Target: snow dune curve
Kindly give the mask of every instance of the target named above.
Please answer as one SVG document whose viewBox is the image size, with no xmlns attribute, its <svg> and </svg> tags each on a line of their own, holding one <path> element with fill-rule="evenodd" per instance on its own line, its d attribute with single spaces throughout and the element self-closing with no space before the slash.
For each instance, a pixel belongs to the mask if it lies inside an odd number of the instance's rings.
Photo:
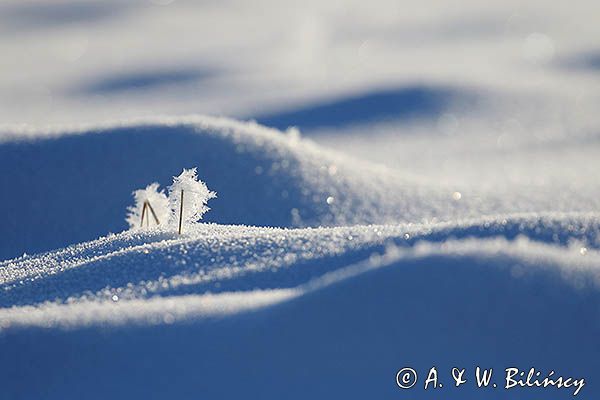
<svg viewBox="0 0 600 400">
<path fill-rule="evenodd" d="M 11 128 L 0 144 L 0 185 L 12 189 L 1 194 L 0 205 L 7 211 L 0 235 L 0 336 L 2 389 L 9 397 L 106 398 L 117 392 L 125 398 L 233 398 L 251 394 L 270 398 L 393 397 L 403 395 L 394 383 L 395 372 L 406 365 L 417 368 L 483 365 L 500 369 L 514 365 L 558 370 L 584 377 L 598 368 L 600 253 L 600 217 L 590 199 L 515 193 L 510 197 L 443 186 L 428 179 L 352 159 L 301 138 L 293 128 L 285 133 L 253 124 L 199 116 L 184 118 L 160 118 L 43 131 Z M 198 167 L 199 177 L 218 193 L 205 220 L 181 236 L 166 230 L 125 231 L 124 214 L 133 190 L 157 180 L 163 187 L 184 167 Z M 511 398 L 524 392 L 486 392 L 489 398 Z M 481 398 L 473 387 L 460 391 L 461 398 Z M 543 398 L 564 398 L 565 391 L 544 392 Z M 435 398 L 435 392 L 410 392 L 416 398 Z M 583 391 L 593 395 L 599 391 L 591 383 Z"/>
<path fill-rule="evenodd" d="M 125 397 L 187 397 L 199 393 L 211 397 L 234 397 L 249 393 L 295 398 L 322 397 L 340 393 L 349 397 L 376 395 L 388 398 L 404 394 L 394 384 L 395 373 L 406 364 L 425 372 L 433 364 L 441 370 L 476 365 L 499 369 L 511 366 L 559 369 L 582 377 L 599 367 L 597 355 L 600 328 L 595 317 L 600 299 L 599 215 L 589 214 L 556 214 L 552 215 L 509 215 L 450 223 L 294 229 L 280 229 L 204 224 L 181 238 L 160 232 L 119 234 L 45 254 L 2 262 L 2 305 L 14 305 L 0 309 L 0 345 L 3 351 L 0 373 L 10 384 L 4 385 L 5 393 L 25 395 L 45 392 L 48 398 L 78 397 L 105 398 L 116 390 Z M 88 290 L 102 274 L 114 284 L 99 291 Z M 480 398 L 481 393 L 471 386 L 460 391 L 461 398 Z M 485 392 L 492 399 L 522 395 L 522 392 Z M 564 391 L 533 392 L 548 398 L 565 399 Z M 434 393 L 418 392 L 416 398 L 433 398 Z M 149 271 L 160 274 L 153 280 L 143 275 Z M 592 383 L 584 392 L 596 393 Z M 28 385 L 16 384 L 26 378 Z"/>
<path fill-rule="evenodd" d="M 124 210 L 132 201 L 131 192 L 156 180 L 165 188 L 182 168 L 198 167 L 199 177 L 220 195 L 213 201 L 204 221 L 228 224 L 285 227 L 328 226 L 436 221 L 505 213 L 551 211 L 596 211 L 594 199 L 558 195 L 537 197 L 523 191 L 501 196 L 441 185 L 425 178 L 354 159 L 320 147 L 309 140 L 303 139 L 292 129 L 285 133 L 250 122 L 246 123 L 220 118 L 192 116 L 188 117 L 159 117 L 105 124 L 31 130 L 26 127 L 2 128 L 0 147 L 0 185 L 10 189 L 0 193 L 0 207 L 7 212 L 0 229 L 0 259 L 59 248 L 125 229 Z"/>
</svg>

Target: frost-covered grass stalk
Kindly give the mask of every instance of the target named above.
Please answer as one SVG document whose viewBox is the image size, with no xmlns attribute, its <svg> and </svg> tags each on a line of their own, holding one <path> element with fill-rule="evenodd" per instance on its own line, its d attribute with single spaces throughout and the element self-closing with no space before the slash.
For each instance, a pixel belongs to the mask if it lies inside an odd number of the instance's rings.
<svg viewBox="0 0 600 400">
<path fill-rule="evenodd" d="M 218 195 L 214 192 L 210 191 L 204 182 L 198 180 L 197 168 L 186 169 L 178 176 L 173 177 L 173 184 L 169 187 L 168 196 L 159 188 L 158 183 L 152 183 L 144 189 L 136 190 L 133 194 L 135 204 L 127 209 L 127 221 L 131 229 L 139 229 L 160 226 L 164 226 L 177 229 L 180 234 L 183 228 L 199 221 L 209 209 L 205 204 L 211 199 Z"/>
<path fill-rule="evenodd" d="M 136 190 L 133 194 L 135 201 L 135 205 L 128 207 L 128 214 L 126 219 L 129 224 L 130 228 L 142 228 L 144 223 L 147 227 L 167 224 L 170 219 L 170 214 L 169 201 L 163 190 L 159 190 L 159 183 L 152 183 L 144 189 Z"/>
<path fill-rule="evenodd" d="M 169 188 L 169 204 L 171 208 L 171 212 L 172 224 L 177 223 L 180 234 L 183 226 L 190 225 L 202 219 L 203 214 L 208 211 L 207 202 L 212 198 L 216 197 L 216 193 L 209 190 L 204 182 L 198 180 L 196 167 L 191 169 L 184 169 L 181 174 L 173 179 L 173 183 Z"/>
<path fill-rule="evenodd" d="M 177 228 L 181 234 L 183 227 L 198 222 L 209 209 L 207 203 L 209 199 L 216 197 L 216 193 L 209 190 L 204 182 L 198 180 L 196 167 L 188 170 L 184 169 L 180 175 L 173 178 L 173 183 L 168 189 L 168 197 L 159 187 L 159 183 L 153 183 L 144 189 L 137 190 L 133 193 L 135 201 L 135 205 L 128 208 L 127 220 L 131 229 L 160 226 L 167 226 L 171 228 Z"/>
</svg>

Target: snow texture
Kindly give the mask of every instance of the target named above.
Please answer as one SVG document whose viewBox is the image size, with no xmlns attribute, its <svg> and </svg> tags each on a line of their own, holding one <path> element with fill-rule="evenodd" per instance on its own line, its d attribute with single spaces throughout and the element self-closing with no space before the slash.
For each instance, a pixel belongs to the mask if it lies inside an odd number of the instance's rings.
<svg viewBox="0 0 600 400">
<path fill-rule="evenodd" d="M 593 174 L 582 174 L 575 188 L 563 189 L 556 183 L 523 186 L 519 184 L 502 185 L 490 191 L 485 180 L 479 185 L 461 185 L 438 181 L 408 170 L 389 168 L 329 150 L 301 137 L 293 130 L 285 133 L 250 122 L 246 123 L 223 118 L 191 116 L 182 118 L 164 117 L 43 130 L 12 127 L 4 136 L 15 138 L 0 143 L 0 184 L 18 195 L 0 194 L 0 205 L 10 211 L 0 226 L 0 258 L 8 258 L 30 253 L 45 251 L 96 238 L 109 232 L 119 232 L 128 227 L 123 220 L 123 211 L 130 204 L 130 191 L 155 180 L 165 187 L 172 182 L 173 172 L 185 166 L 198 166 L 203 178 L 219 196 L 203 221 L 231 224 L 288 227 L 329 226 L 437 221 L 520 212 L 556 211 L 561 212 L 592 212 L 600 208 L 600 193 L 595 189 Z M 538 150 L 526 146 L 517 153 L 534 155 Z M 538 178 L 545 181 L 555 171 L 550 169 Z M 505 168 L 502 159 L 493 161 L 498 168 Z M 128 149 L 127 157 L 123 157 L 124 142 Z M 97 168 L 107 162 L 112 168 Z M 581 145 L 588 150 L 595 154 L 591 146 Z M 40 184 L 30 185 L 31 179 Z"/>
<path fill-rule="evenodd" d="M 23 200 L 1 199 L 13 211 L 3 226 L 3 255 L 8 256 L 34 236 L 38 251 L 89 239 L 108 227 L 123 230 L 121 214 L 131 188 L 155 178 L 167 183 L 180 164 L 197 164 L 220 194 L 205 223 L 192 224 L 179 236 L 172 227 L 125 231 L 45 253 L 8 259 L 0 263 L 0 346 L 4 349 L 0 372 L 10 383 L 28 379 L 29 385 L 4 384 L 8 398 L 35 397 L 43 391 L 50 398 L 105 398 L 116 390 L 128 397 L 184 397 L 199 391 L 211 397 L 237 397 L 248 391 L 264 393 L 265 397 L 398 396 L 393 375 L 403 364 L 445 366 L 487 364 L 501 369 L 510 364 L 565 370 L 585 376 L 599 367 L 595 351 L 564 353 L 560 346 L 573 343 L 595 350 L 600 330 L 595 322 L 600 264 L 600 217 L 594 210 L 597 199 L 571 192 L 549 196 L 544 187 L 506 197 L 491 191 L 459 190 L 321 148 L 292 130 L 286 133 L 248 123 L 209 117 L 163 118 L 57 130 L 14 131 L 2 145 L 2 179 L 21 190 Z M 94 169 L 97 162 L 118 161 L 123 142 L 132 149 L 122 169 Z M 53 186 L 31 186 L 17 165 L 30 164 L 28 178 Z M 44 187 L 50 191 L 39 215 L 34 202 Z M 235 369 L 238 385 L 228 385 L 229 371 Z M 460 396 L 478 399 L 478 392 L 467 389 Z M 287 389 L 299 379 L 304 383 L 290 395 Z M 543 392 L 545 398 L 561 398 L 562 392 Z M 156 196 L 157 185 L 139 194 Z M 60 224 L 65 215 L 81 224 Z M 62 184 L 67 171 L 72 174 L 70 184 Z M 24 222 L 10 219 L 14 214 L 28 219 Z M 418 343 L 408 350 L 398 343 Z M 256 224 L 226 225 L 235 221 Z M 585 392 L 597 393 L 591 384 Z M 63 147 L 78 150 L 61 153 Z"/>
<path fill-rule="evenodd" d="M 0 372 L 8 380 L 37 377 L 26 385 L 4 385 L 9 397 L 34 397 L 42 391 L 50 398 L 79 397 L 104 398 L 117 391 L 127 397 L 183 397 L 200 391 L 208 396 L 227 397 L 259 392 L 268 397 L 345 396 L 398 396 L 393 374 L 409 360 L 414 367 L 426 368 L 432 363 L 441 368 L 477 363 L 499 368 L 510 364 L 550 369 L 559 364 L 571 373 L 585 376 L 598 368 L 597 347 L 598 325 L 590 318 L 600 301 L 600 215 L 594 214 L 503 215 L 448 223 L 289 229 L 198 224 L 184 236 L 158 231 L 128 231 L 53 252 L 2 262 L 1 275 L 0 343 L 4 349 Z M 464 388 L 460 397 L 479 398 L 481 389 Z M 565 392 L 537 392 L 548 398 L 565 398 Z M 489 393 L 489 398 L 507 398 L 507 392 Z M 230 369 L 236 370 L 235 386 L 230 384 Z M 578 345 L 569 352 L 562 349 L 574 342 Z M 581 393 L 596 393 L 592 384 Z M 361 379 L 348 381 L 356 373 Z M 304 383 L 289 391 L 300 380 Z"/>
</svg>

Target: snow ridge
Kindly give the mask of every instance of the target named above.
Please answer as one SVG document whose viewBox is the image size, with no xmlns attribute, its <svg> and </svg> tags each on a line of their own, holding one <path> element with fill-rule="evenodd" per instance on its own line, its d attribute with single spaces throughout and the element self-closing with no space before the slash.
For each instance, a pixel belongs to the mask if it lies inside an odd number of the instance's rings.
<svg viewBox="0 0 600 400">
<path fill-rule="evenodd" d="M 459 258 L 472 257 L 500 266 L 512 265 L 510 273 L 517 276 L 534 273 L 537 265 L 557 271 L 573 285 L 594 287 L 600 280 L 600 216 L 596 214 L 575 214 L 509 215 L 433 224 L 378 225 L 328 228 L 286 229 L 201 224 L 182 237 L 167 231 L 130 231 L 37 256 L 27 256 L 0 263 L 0 304 L 5 308 L 0 312 L 4 327 L 29 323 L 36 325 L 119 324 L 134 320 L 141 324 L 156 321 L 156 315 L 181 305 L 177 319 L 191 319 L 243 311 L 291 299 L 317 289 L 325 289 L 334 283 L 376 268 L 439 256 Z"/>
</svg>

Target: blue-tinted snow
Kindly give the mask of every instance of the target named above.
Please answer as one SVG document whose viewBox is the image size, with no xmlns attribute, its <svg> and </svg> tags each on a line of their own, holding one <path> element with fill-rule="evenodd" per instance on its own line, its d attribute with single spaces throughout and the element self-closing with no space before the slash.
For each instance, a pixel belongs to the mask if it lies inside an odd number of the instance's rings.
<svg viewBox="0 0 600 400">
<path fill-rule="evenodd" d="M 104 398 L 117 389 L 124 397 L 184 397 L 199 392 L 216 397 L 236 397 L 251 391 L 267 397 L 348 396 L 398 396 L 393 376 L 401 366 L 450 368 L 453 364 L 554 368 L 589 377 L 597 367 L 599 252 L 600 218 L 588 198 L 569 193 L 550 197 L 544 187 L 506 197 L 483 191 L 452 192 L 452 188 L 331 152 L 299 137 L 293 129 L 286 133 L 225 119 L 194 117 L 183 119 L 167 118 L 55 130 L 13 130 L 1 146 L 4 185 L 19 189 L 2 196 L 4 207 L 11 210 L 2 229 L 6 256 L 18 246 L 42 250 L 83 242 L 39 255 L 27 255 L 0 262 L 0 345 L 4 350 L 0 373 L 9 383 L 2 386 L 9 397 L 35 397 L 42 392 L 49 398 Z M 180 236 L 171 231 L 128 231 L 84 242 L 108 229 L 122 230 L 131 191 L 156 178 L 166 186 L 182 160 L 199 167 L 199 175 L 219 194 L 205 220 Z M 464 398 L 479 398 L 472 388 L 459 393 Z M 545 398 L 563 398 L 564 392 L 543 392 Z M 225 225 L 236 220 L 251 225 L 272 225 L 280 227 Z M 239 385 L 227 385 L 232 369 Z M 300 378 L 304 383 L 289 393 L 289 387 Z M 489 397 L 506 398 L 507 392 L 497 392 Z M 597 393 L 591 383 L 585 393 Z M 516 398 L 524 392 L 508 392 Z M 424 392 L 415 397 L 435 396 Z"/>
<path fill-rule="evenodd" d="M 126 233 L 39 256 L 23 258 L 2 264 L 4 301 L 20 303 L 27 298 L 33 303 L 58 297 L 57 302 L 0 309 L 0 343 L 4 349 L 0 372 L 7 381 L 4 392 L 11 396 L 33 397 L 43 392 L 47 398 L 105 398 L 118 391 L 120 396 L 160 398 L 202 395 L 227 398 L 259 393 L 266 397 L 304 398 L 308 396 L 393 397 L 402 394 L 394 383 L 395 371 L 408 364 L 423 373 L 433 365 L 445 372 L 456 366 L 480 365 L 500 370 L 509 366 L 547 370 L 561 368 L 576 376 L 590 377 L 598 367 L 597 342 L 600 327 L 596 320 L 600 253 L 597 249 L 598 215 L 551 216 L 503 217 L 435 226 L 381 226 L 290 230 L 202 225 L 185 237 L 155 232 L 146 234 Z M 571 229 L 576 232 L 570 245 L 562 245 L 546 235 Z M 488 390 L 487 398 L 520 398 L 524 391 Z M 471 386 L 447 393 L 465 398 L 481 398 L 481 391 Z M 529 390 L 524 393 L 559 399 L 571 396 L 564 391 Z M 103 274 L 114 286 L 95 293 L 97 281 Z M 597 393 L 594 383 L 588 381 L 581 394 Z M 416 398 L 436 398 L 437 393 L 418 391 Z M 509 231 L 523 234 L 514 241 Z M 13 384 L 27 378 L 27 385 Z M 149 276 L 161 272 L 160 279 Z"/>
<path fill-rule="evenodd" d="M 489 367 L 519 366 L 587 378 L 579 398 L 598 398 L 598 256 L 600 128 L 598 72 L 599 2 L 591 0 L 570 3 L 520 0 L 405 3 L 395 0 L 328 2 L 142 0 L 117 2 L 7 0 L 0 4 L 0 285 L 0 399 L 133 398 L 573 398 L 569 390 L 452 389 L 448 367 Z M 181 169 L 193 167 L 217 194 L 203 223 L 180 237 L 170 231 L 123 232 L 131 192 L 157 180 L 164 188 Z M 422 385 L 426 367 L 438 366 L 445 389 L 400 391 L 393 380 L 401 366 L 417 367 Z M 255 120 L 289 131 L 281 132 L 250 123 L 207 117 L 179 117 L 199 113 Z M 54 123 L 72 125 L 48 129 Z"/>
</svg>

